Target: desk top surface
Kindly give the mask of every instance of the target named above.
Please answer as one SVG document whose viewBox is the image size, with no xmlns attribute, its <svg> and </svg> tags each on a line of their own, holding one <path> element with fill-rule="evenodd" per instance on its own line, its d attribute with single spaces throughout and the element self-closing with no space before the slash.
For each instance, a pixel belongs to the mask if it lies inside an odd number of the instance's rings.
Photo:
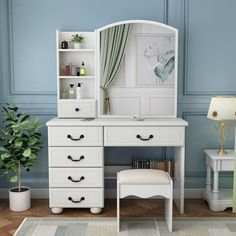
<svg viewBox="0 0 236 236">
<path fill-rule="evenodd" d="M 205 155 L 206 153 L 206 158 L 211 158 L 213 160 L 233 160 L 235 157 L 235 150 L 231 149 L 226 149 L 226 151 L 227 153 L 223 155 L 218 154 L 218 150 L 216 149 L 208 149 L 204 150 Z"/>
<path fill-rule="evenodd" d="M 108 118 L 94 119 L 65 119 L 53 118 L 53 119 L 47 122 L 46 125 L 49 126 L 188 126 L 188 122 L 180 118 L 173 118 L 149 119 L 145 119 L 141 121 L 134 120 L 128 119 L 118 119 L 114 118 L 106 119 Z"/>
</svg>

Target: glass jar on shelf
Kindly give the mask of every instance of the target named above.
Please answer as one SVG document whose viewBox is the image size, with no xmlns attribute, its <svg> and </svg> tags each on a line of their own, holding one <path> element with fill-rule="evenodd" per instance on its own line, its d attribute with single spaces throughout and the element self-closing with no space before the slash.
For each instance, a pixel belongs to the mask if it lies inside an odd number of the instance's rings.
<svg viewBox="0 0 236 236">
<path fill-rule="evenodd" d="M 61 64 L 60 69 L 60 76 L 65 76 L 65 65 L 63 64 Z"/>
<path fill-rule="evenodd" d="M 70 87 L 68 91 L 68 98 L 71 99 L 75 99 L 75 91 L 74 84 L 71 84 L 69 85 Z"/>
</svg>

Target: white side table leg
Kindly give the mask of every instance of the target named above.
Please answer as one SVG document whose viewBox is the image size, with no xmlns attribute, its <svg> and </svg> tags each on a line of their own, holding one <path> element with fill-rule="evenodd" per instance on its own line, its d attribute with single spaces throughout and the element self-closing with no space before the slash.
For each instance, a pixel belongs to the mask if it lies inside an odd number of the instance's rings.
<svg viewBox="0 0 236 236">
<path fill-rule="evenodd" d="M 206 180 L 206 190 L 210 190 L 211 188 L 211 169 L 208 165 L 207 167 Z"/>
<path fill-rule="evenodd" d="M 218 171 L 214 171 L 214 178 L 213 191 L 214 193 L 218 193 L 218 186 L 219 176 L 219 172 Z"/>
</svg>

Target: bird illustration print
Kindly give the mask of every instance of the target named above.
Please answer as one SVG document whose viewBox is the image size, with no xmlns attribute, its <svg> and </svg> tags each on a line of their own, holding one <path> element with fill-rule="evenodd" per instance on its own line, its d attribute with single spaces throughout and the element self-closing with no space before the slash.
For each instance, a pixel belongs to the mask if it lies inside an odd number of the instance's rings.
<svg viewBox="0 0 236 236">
<path fill-rule="evenodd" d="M 163 83 L 168 80 L 169 75 L 171 74 L 174 69 L 175 65 L 175 50 L 170 48 L 172 43 L 171 40 L 173 40 L 171 36 L 166 36 L 159 45 L 155 42 L 151 43 L 148 47 L 145 48 L 143 55 L 148 61 L 148 69 L 154 70 L 153 71 L 157 78 L 159 78 L 162 83 Z"/>
</svg>

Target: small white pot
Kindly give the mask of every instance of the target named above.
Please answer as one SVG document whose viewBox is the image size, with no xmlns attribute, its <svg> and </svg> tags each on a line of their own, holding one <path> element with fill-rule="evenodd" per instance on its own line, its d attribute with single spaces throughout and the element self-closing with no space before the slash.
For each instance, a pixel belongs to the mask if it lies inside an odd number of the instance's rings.
<svg viewBox="0 0 236 236">
<path fill-rule="evenodd" d="M 81 49 L 81 43 L 74 43 L 74 49 Z"/>
<path fill-rule="evenodd" d="M 16 187 L 9 189 L 9 206 L 11 211 L 15 211 L 15 212 L 28 210 L 31 206 L 31 193 L 30 188 L 23 186 L 22 185 L 22 190 L 25 190 L 21 192 L 18 192 Z"/>
</svg>

